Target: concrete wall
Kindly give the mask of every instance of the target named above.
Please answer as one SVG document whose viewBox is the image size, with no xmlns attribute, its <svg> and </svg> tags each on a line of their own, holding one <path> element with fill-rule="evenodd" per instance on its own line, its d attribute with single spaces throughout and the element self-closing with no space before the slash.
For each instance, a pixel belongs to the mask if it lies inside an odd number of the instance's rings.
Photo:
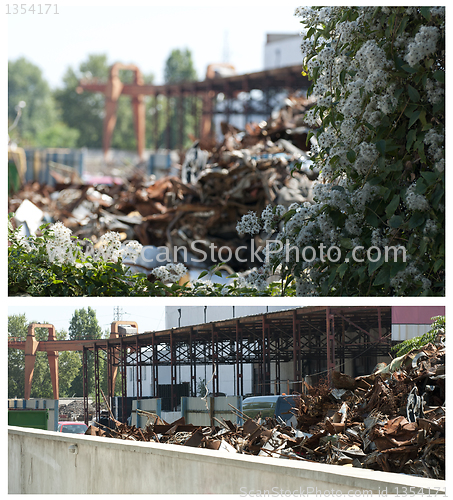
<svg viewBox="0 0 453 500">
<path fill-rule="evenodd" d="M 350 492 L 351 496 L 364 491 L 396 493 L 413 487 L 418 494 L 423 489 L 426 494 L 445 488 L 445 481 L 307 462 L 233 454 L 227 452 L 192 448 L 174 445 L 128 441 L 90 436 L 65 435 L 42 430 L 8 427 L 8 493 L 70 493 L 74 494 L 117 493 L 145 493 L 149 494 L 178 493 L 190 493 L 237 494 L 259 496 L 258 492 L 268 491 L 267 497 L 277 492 L 286 496 L 292 495 L 300 496 L 309 492 L 323 496 L 328 490 L 332 496 Z"/>
</svg>

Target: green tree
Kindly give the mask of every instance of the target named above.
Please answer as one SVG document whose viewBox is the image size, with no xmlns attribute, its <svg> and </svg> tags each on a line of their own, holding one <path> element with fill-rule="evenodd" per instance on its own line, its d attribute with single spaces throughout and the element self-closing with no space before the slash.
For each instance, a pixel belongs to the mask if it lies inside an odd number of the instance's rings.
<svg viewBox="0 0 453 500">
<path fill-rule="evenodd" d="M 179 138 L 180 130 L 182 130 L 183 142 L 183 147 L 190 146 L 191 143 L 187 136 L 189 131 L 193 131 L 194 120 L 192 112 L 192 102 L 189 98 L 178 96 L 180 97 L 167 97 L 166 100 L 169 99 L 169 106 L 170 112 L 167 116 L 167 125 L 162 131 L 162 140 L 165 145 L 167 142 L 167 134 L 170 133 L 170 149 L 179 143 Z M 187 48 L 183 50 L 179 49 L 173 49 L 166 61 L 164 72 L 164 79 L 166 84 L 171 84 L 180 82 L 197 80 L 197 74 L 193 63 L 191 51 Z M 166 101 L 163 105 L 165 111 L 167 107 Z M 195 104 L 200 108 L 201 102 Z M 178 111 L 182 109 L 182 116 Z"/>
<path fill-rule="evenodd" d="M 75 311 L 71 319 L 69 329 L 69 340 L 93 340 L 102 338 L 102 331 L 97 320 L 95 310 L 89 307 L 87 309 L 83 308 Z M 88 392 L 93 391 L 94 387 L 94 356 L 92 352 L 88 351 L 87 360 L 87 372 Z M 70 387 L 70 391 L 77 396 L 83 396 L 83 370 L 79 370 L 72 382 Z M 83 359 L 83 353 L 78 353 L 81 363 Z"/>
<path fill-rule="evenodd" d="M 173 49 L 166 61 L 164 73 L 164 77 L 165 83 L 169 84 L 187 81 L 192 81 L 197 79 L 196 71 L 193 64 L 191 51 L 186 48 L 185 50 L 177 49 Z"/>
<path fill-rule="evenodd" d="M 57 118 L 57 114 L 50 87 L 43 77 L 40 69 L 23 57 L 8 62 L 8 122 L 9 126 L 13 123 L 17 113 L 16 107 L 20 101 L 24 101 L 26 104 L 22 111 L 22 116 L 16 127 L 11 132 L 11 138 L 22 145 L 27 146 L 33 146 L 37 144 L 37 137 L 39 133 L 54 124 Z"/>
</svg>

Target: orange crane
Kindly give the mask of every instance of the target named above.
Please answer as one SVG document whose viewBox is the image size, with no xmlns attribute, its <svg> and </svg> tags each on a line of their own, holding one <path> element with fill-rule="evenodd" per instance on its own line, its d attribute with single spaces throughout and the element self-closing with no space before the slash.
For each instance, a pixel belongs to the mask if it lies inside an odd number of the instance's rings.
<svg viewBox="0 0 453 500">
<path fill-rule="evenodd" d="M 59 393 L 58 360 L 59 351 L 82 351 L 85 347 L 93 349 L 95 341 L 98 345 L 100 340 L 57 340 L 54 326 L 50 324 L 33 323 L 28 326 L 28 330 L 26 340 L 20 340 L 14 337 L 8 337 L 8 348 L 20 349 L 25 351 L 25 382 L 24 399 L 28 400 L 30 397 L 36 354 L 37 350 L 47 352 L 54 399 L 59 399 Z M 138 334 L 138 326 L 136 322 L 132 321 L 115 321 L 111 325 L 110 339 L 122 337 L 119 331 L 119 325 L 129 325 L 134 326 Z M 118 366 L 110 357 L 109 364 L 109 371 L 112 375 L 109 379 L 109 394 L 113 395 L 117 373 Z M 47 340 L 41 341 L 36 340 L 35 333 L 35 328 L 45 328 L 49 331 Z"/>
</svg>

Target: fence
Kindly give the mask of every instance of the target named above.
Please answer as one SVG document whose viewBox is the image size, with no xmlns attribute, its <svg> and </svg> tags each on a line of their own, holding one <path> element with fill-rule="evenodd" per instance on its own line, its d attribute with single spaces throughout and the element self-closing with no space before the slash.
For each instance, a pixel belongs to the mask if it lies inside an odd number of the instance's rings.
<svg viewBox="0 0 453 500">
<path fill-rule="evenodd" d="M 83 172 L 84 162 L 84 153 L 82 150 L 64 149 L 57 148 L 53 149 L 25 149 L 26 163 L 25 182 L 37 181 L 42 184 L 55 185 L 55 180 L 51 173 L 52 169 L 57 169 L 60 174 L 67 175 L 74 173 L 81 177 Z M 58 164 L 52 167 L 52 162 Z"/>
</svg>

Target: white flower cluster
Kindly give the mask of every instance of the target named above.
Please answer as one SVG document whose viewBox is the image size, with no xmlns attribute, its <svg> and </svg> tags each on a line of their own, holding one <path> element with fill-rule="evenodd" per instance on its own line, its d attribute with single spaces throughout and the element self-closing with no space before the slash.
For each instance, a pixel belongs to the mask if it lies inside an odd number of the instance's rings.
<svg viewBox="0 0 453 500">
<path fill-rule="evenodd" d="M 50 262 L 54 262 L 59 264 L 70 263 L 74 263 L 80 254 L 79 250 L 76 246 L 71 238 L 72 231 L 64 226 L 62 222 L 58 221 L 49 227 L 49 232 L 53 238 L 46 242 L 46 251 Z"/>
<path fill-rule="evenodd" d="M 257 234 L 261 231 L 261 225 L 259 219 L 255 213 L 251 212 L 243 216 L 241 220 L 237 223 L 236 229 L 239 235 L 250 234 L 252 235 Z"/>
<path fill-rule="evenodd" d="M 261 217 L 264 225 L 264 229 L 268 234 L 272 234 L 274 231 L 274 227 L 278 222 L 284 214 L 286 210 L 284 206 L 280 205 L 273 207 L 272 205 L 268 205 L 262 212 Z"/>
<path fill-rule="evenodd" d="M 117 262 L 120 256 L 121 241 L 121 237 L 119 233 L 115 232 L 108 232 L 100 237 L 94 257 L 95 262 L 101 260 L 106 261 Z"/>
<path fill-rule="evenodd" d="M 405 199 L 406 205 L 410 210 L 429 211 L 430 207 L 428 202 L 424 195 L 418 194 L 415 193 L 416 183 L 412 183 L 408 188 L 406 192 L 406 197 Z"/>
<path fill-rule="evenodd" d="M 139 256 L 142 250 L 143 246 L 137 241 L 133 240 L 128 242 L 119 252 L 121 256 L 123 261 L 135 262 Z"/>
<path fill-rule="evenodd" d="M 175 283 L 179 281 L 187 272 L 187 268 L 181 263 L 169 263 L 169 264 L 155 268 L 151 272 L 157 279 L 163 282 L 168 282 Z"/>
<path fill-rule="evenodd" d="M 390 286 L 394 288 L 398 293 L 404 285 L 409 285 L 415 281 L 420 281 L 422 285 L 422 290 L 428 290 L 431 285 L 431 281 L 423 275 L 419 270 L 415 262 L 410 262 L 405 270 L 398 272 L 390 281 Z"/>
<path fill-rule="evenodd" d="M 259 291 L 264 291 L 268 285 L 267 281 L 267 277 L 265 273 L 261 270 L 254 270 L 246 277 L 245 282 L 246 286 L 253 288 Z"/>
<path fill-rule="evenodd" d="M 414 66 L 436 50 L 436 44 L 439 37 L 439 29 L 435 26 L 421 26 L 418 32 L 415 36 L 412 42 L 409 43 L 408 47 L 408 51 L 405 57 L 405 59 L 410 66 Z"/>
</svg>

